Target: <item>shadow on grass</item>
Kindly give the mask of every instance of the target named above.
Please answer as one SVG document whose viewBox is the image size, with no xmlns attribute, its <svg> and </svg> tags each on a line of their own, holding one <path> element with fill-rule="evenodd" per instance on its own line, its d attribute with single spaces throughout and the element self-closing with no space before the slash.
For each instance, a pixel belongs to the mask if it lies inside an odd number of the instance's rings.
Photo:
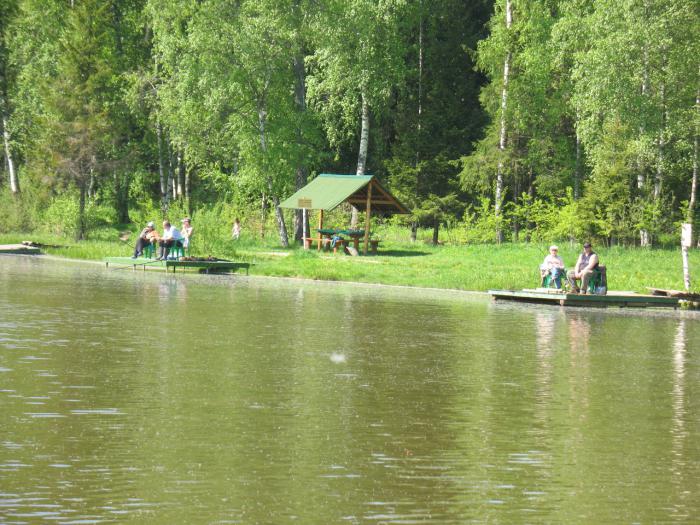
<svg viewBox="0 0 700 525">
<path fill-rule="evenodd" d="M 383 256 L 398 257 L 410 257 L 423 256 L 430 255 L 430 252 L 426 252 L 410 250 L 380 250 L 377 255 Z"/>
</svg>

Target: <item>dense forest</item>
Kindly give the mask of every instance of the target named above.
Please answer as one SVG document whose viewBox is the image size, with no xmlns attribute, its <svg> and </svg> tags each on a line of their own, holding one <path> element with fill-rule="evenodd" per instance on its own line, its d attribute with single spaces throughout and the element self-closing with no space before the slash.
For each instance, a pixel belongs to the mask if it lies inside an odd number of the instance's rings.
<svg viewBox="0 0 700 525">
<path fill-rule="evenodd" d="M 255 220 L 272 225 L 283 246 L 301 237 L 301 217 L 276 205 L 320 172 L 375 174 L 413 213 L 389 219 L 405 226 L 407 239 L 420 228 L 433 229 L 435 242 L 442 227 L 457 230 L 464 243 L 593 238 L 609 244 L 650 245 L 678 240 L 680 222 L 694 222 L 700 118 L 700 3 L 693 0 L 209 0 L 0 0 L 0 107 L 3 159 L 0 184 L 0 231 L 49 230 L 82 238 L 103 225 L 121 226 L 181 214 Z"/>
</svg>

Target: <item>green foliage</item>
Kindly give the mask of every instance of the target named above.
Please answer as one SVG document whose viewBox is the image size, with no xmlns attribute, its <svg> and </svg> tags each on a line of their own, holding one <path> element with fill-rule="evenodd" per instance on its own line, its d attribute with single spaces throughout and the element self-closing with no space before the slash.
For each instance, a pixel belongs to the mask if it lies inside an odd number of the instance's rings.
<svg viewBox="0 0 700 525">
<path fill-rule="evenodd" d="M 308 176 L 318 172 L 355 172 L 364 96 L 370 108 L 369 167 L 413 213 L 388 223 L 394 228 L 417 224 L 442 230 L 448 242 L 493 242 L 499 229 L 533 242 L 597 238 L 608 244 L 637 244 L 642 229 L 656 242 L 674 239 L 688 203 L 700 114 L 697 103 L 700 14 L 692 0 L 524 0 L 512 3 L 512 27 L 506 28 L 505 0 L 420 2 L 353 0 L 210 0 L 132 0 L 128 2 L 9 0 L 0 2 L 0 106 L 24 195 L 14 198 L 4 193 L 7 176 L 4 159 L 0 168 L 0 219 L 3 230 L 41 230 L 85 235 L 131 219 L 133 230 L 150 220 L 198 215 L 212 243 L 228 240 L 231 220 L 241 217 L 247 242 L 260 237 L 274 246 L 275 200 L 288 196 Z M 496 172 L 504 176 L 501 212 L 496 218 L 493 204 Z M 338 224 L 346 222 L 347 208 L 331 215 Z M 505 125 L 505 151 L 499 149 L 501 122 Z M 508 83 L 503 82 L 506 57 L 509 65 Z M 206 249 L 228 249 L 226 245 L 205 245 Z"/>
<path fill-rule="evenodd" d="M 26 192 L 17 195 L 12 195 L 9 189 L 3 188 L 0 191 L 0 233 L 19 232 L 31 231 L 38 226 L 37 215 L 37 210 L 32 208 L 33 201 L 30 194 Z"/>
<path fill-rule="evenodd" d="M 510 221 L 502 214 L 497 217 L 493 211 L 492 201 L 487 197 L 482 197 L 477 206 L 472 206 L 468 207 L 464 214 L 463 222 L 458 228 L 451 231 L 458 243 L 473 244 L 493 243 L 495 239 L 495 232 L 499 229 L 506 230 Z"/>
<path fill-rule="evenodd" d="M 60 236 L 74 236 L 82 226 L 86 232 L 90 232 L 101 226 L 114 223 L 114 210 L 107 206 L 102 206 L 90 201 L 85 207 L 83 219 L 84 223 L 80 225 L 81 217 L 78 200 L 71 194 L 55 196 L 41 216 L 41 223 L 38 229 L 47 233 Z"/>
</svg>

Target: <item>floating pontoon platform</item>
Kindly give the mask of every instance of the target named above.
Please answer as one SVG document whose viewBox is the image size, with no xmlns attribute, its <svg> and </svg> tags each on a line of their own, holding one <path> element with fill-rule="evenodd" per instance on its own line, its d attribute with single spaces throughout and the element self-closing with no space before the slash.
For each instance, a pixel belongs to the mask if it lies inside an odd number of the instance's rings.
<svg viewBox="0 0 700 525">
<path fill-rule="evenodd" d="M 7 245 L 0 245 L 0 254 L 8 254 L 15 255 L 19 254 L 30 255 L 37 255 L 41 253 L 40 249 L 37 247 L 28 246 L 23 244 L 9 244 Z"/>
<path fill-rule="evenodd" d="M 168 272 L 171 267 L 174 274 L 177 268 L 183 269 L 192 268 L 205 271 L 205 273 L 223 271 L 234 271 L 238 269 L 245 269 L 247 275 L 251 263 L 243 262 L 221 261 L 209 261 L 205 260 L 199 261 L 162 260 L 142 258 L 133 259 L 129 257 L 109 257 L 104 259 L 106 266 L 112 265 L 124 267 L 132 266 L 135 271 L 139 267 L 145 270 L 149 268 L 164 269 Z"/>
<path fill-rule="evenodd" d="M 544 288 L 537 289 L 511 290 L 488 290 L 493 299 L 499 301 L 503 300 L 509 301 L 567 306 L 592 307 L 598 307 L 665 308 L 679 308 L 681 300 L 677 297 L 638 294 L 634 292 L 616 292 L 605 295 L 579 294 L 562 292 Z"/>
</svg>

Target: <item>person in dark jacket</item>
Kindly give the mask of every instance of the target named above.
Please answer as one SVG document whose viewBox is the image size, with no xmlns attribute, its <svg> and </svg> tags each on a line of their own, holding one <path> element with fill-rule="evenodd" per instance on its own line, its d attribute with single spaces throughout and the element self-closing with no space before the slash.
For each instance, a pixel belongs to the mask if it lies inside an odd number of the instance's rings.
<svg viewBox="0 0 700 525">
<path fill-rule="evenodd" d="M 593 250 L 590 242 L 583 243 L 583 252 L 580 254 L 574 269 L 568 272 L 567 277 L 569 283 L 572 289 L 575 293 L 579 292 L 586 295 L 589 281 L 594 271 L 599 265 L 599 259 L 597 254 Z M 582 282 L 580 289 L 577 284 L 578 279 Z"/>
</svg>

